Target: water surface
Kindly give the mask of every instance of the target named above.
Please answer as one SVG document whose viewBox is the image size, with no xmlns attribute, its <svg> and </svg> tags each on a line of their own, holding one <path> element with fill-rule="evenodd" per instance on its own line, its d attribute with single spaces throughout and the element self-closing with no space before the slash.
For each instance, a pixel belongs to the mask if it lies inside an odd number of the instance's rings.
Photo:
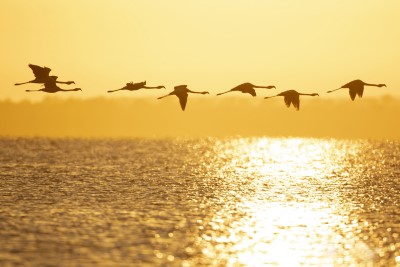
<svg viewBox="0 0 400 267">
<path fill-rule="evenodd" d="M 400 266 L 400 142 L 384 141 L 284 138 L 180 139 L 150 140 L 105 140 L 27 138 L 1 138 L 0 143 L 0 265 L 5 266 L 252 266 Z"/>
</svg>

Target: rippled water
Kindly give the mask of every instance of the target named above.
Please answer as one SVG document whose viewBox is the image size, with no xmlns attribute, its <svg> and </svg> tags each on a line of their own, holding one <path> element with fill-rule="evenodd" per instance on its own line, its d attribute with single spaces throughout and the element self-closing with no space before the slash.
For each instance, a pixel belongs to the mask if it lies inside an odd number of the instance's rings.
<svg viewBox="0 0 400 267">
<path fill-rule="evenodd" d="M 0 142 L 0 266 L 296 266 L 400 266 L 400 142 L 388 141 L 345 141 L 330 139 L 266 138 L 206 139 L 184 140 L 96 140 L 74 139 L 22 139 L 2 138 Z"/>
</svg>

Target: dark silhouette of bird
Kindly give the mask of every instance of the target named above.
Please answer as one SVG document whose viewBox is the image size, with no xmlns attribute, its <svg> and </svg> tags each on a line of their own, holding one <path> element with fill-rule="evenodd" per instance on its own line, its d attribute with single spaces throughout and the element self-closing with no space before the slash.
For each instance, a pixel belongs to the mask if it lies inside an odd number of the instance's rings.
<svg viewBox="0 0 400 267">
<path fill-rule="evenodd" d="M 82 91 L 81 88 L 67 89 L 63 89 L 57 86 L 56 84 L 57 76 L 49 76 L 49 77 L 48 81 L 44 84 L 44 88 L 43 88 L 36 90 L 26 90 L 26 92 L 32 92 L 41 91 L 49 93 L 55 93 L 61 91 L 65 92 L 68 91 Z"/>
<path fill-rule="evenodd" d="M 180 85 L 174 87 L 174 91 L 173 91 L 167 95 L 160 97 L 156 98 L 159 99 L 161 99 L 167 97 L 167 96 L 176 95 L 179 99 L 180 105 L 183 111 L 184 111 L 186 106 L 188 95 L 188 93 L 203 94 L 208 94 L 210 93 L 206 91 L 200 92 L 192 91 L 186 87 L 188 86 L 186 85 Z"/>
<path fill-rule="evenodd" d="M 150 87 L 146 86 L 146 81 L 142 82 L 136 83 L 134 83 L 133 82 L 127 83 L 125 87 L 119 89 L 106 91 L 109 93 L 117 91 L 124 90 L 133 91 L 141 89 L 160 89 L 164 88 L 165 90 L 165 87 L 163 86 Z"/>
<path fill-rule="evenodd" d="M 233 88 L 228 91 L 220 93 L 217 94 L 217 96 L 231 92 L 238 91 L 244 93 L 248 93 L 252 95 L 254 98 L 256 95 L 255 87 L 256 88 L 263 88 L 268 89 L 277 88 L 274 86 L 257 86 L 250 83 L 243 83 Z"/>
<path fill-rule="evenodd" d="M 43 83 L 43 84 L 47 82 L 50 76 L 49 75 L 49 74 L 51 70 L 50 68 L 37 66 L 38 65 L 29 64 L 28 66 L 31 68 L 35 77 L 35 79 L 27 82 L 21 83 L 15 83 L 15 85 L 20 85 L 30 83 Z M 73 81 L 62 82 L 60 81 L 56 81 L 56 83 L 67 84 L 75 84 L 75 82 Z M 53 79 L 52 77 L 51 81 Z M 52 76 L 55 77 L 57 76 Z"/>
<path fill-rule="evenodd" d="M 320 96 L 316 93 L 308 94 L 304 93 L 300 93 L 294 90 L 289 90 L 280 93 L 274 96 L 269 97 L 265 97 L 265 99 L 271 98 L 273 97 L 282 96 L 284 97 L 284 101 L 287 107 L 290 107 L 291 103 L 298 111 L 300 107 L 300 101 L 299 97 L 300 95 L 315 96 Z"/>
<path fill-rule="evenodd" d="M 385 84 L 369 84 L 357 79 L 346 84 L 337 89 L 333 90 L 327 91 L 327 93 L 330 93 L 338 90 L 348 88 L 349 90 L 350 99 L 354 101 L 357 94 L 360 98 L 362 98 L 364 90 L 364 86 L 387 87 L 386 86 Z"/>
</svg>

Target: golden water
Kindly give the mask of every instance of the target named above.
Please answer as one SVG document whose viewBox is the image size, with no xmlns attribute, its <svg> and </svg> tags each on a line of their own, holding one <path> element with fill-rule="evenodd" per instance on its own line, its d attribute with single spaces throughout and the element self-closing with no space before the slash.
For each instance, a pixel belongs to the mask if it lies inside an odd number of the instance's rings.
<svg viewBox="0 0 400 267">
<path fill-rule="evenodd" d="M 349 141 L 329 139 L 274 138 L 195 139 L 187 140 L 109 140 L 61 139 L 4 139 L 0 140 L 0 239 L 0 265 L 53 266 L 400 266 L 400 143 L 391 141 Z"/>
</svg>

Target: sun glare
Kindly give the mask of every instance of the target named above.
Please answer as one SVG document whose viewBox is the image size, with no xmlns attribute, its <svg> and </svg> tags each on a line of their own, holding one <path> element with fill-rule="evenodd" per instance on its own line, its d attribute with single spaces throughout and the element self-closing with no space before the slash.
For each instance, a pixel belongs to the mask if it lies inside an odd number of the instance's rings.
<svg viewBox="0 0 400 267">
<path fill-rule="evenodd" d="M 328 199 L 323 192 L 323 185 L 329 182 L 330 173 L 337 167 L 336 163 L 342 161 L 346 150 L 342 149 L 339 141 L 294 138 L 290 139 L 242 139 L 233 140 L 226 150 L 220 152 L 220 156 L 226 159 L 227 166 L 221 170 L 230 187 L 238 183 L 245 183 L 247 188 L 253 188 L 248 192 L 243 192 L 243 196 L 229 196 L 243 199 L 236 207 L 227 206 L 215 214 L 210 223 L 217 234 L 203 234 L 204 247 L 203 253 L 209 258 L 219 258 L 218 263 L 224 263 L 230 266 L 261 266 L 265 265 L 280 266 L 309 266 L 310 262 L 314 266 L 331 266 L 356 260 L 363 262 L 372 262 L 373 254 L 361 240 L 355 245 L 361 255 L 368 255 L 361 259 L 356 258 L 348 252 L 349 246 L 343 244 L 346 239 L 341 232 L 353 233 L 354 229 L 344 224 L 343 219 L 337 212 L 345 203 L 334 204 L 336 199 Z M 337 255 L 349 255 L 343 259 Z M 235 214 L 241 214 L 234 221 Z M 322 192 L 318 192 L 315 188 L 321 188 Z M 302 190 L 293 190 L 297 188 L 306 188 Z M 229 155 L 236 156 L 229 160 Z M 251 194 L 254 190 L 258 194 Z M 355 147 L 353 153 L 357 153 Z M 336 231 L 342 227 L 341 231 Z"/>
<path fill-rule="evenodd" d="M 242 264 L 249 266 L 259 266 L 267 264 L 279 266 L 303 266 L 307 262 L 312 262 L 320 264 L 332 264 L 332 255 L 335 251 L 333 240 L 327 240 L 319 246 L 314 245 L 321 242 L 321 236 L 330 236 L 335 237 L 335 235 L 329 227 L 332 217 L 328 210 L 323 212 L 318 211 L 323 203 L 317 204 L 315 209 L 308 204 L 302 204 L 298 205 L 291 203 L 271 203 L 266 207 L 260 203 L 248 203 L 251 208 L 251 225 L 242 227 L 241 231 L 248 237 L 250 232 L 253 238 L 249 239 L 243 239 L 233 247 L 238 250 L 238 261 Z M 320 258 L 325 258 L 327 262 L 318 262 Z M 320 225 L 324 225 L 324 227 L 316 227 Z M 321 232 L 315 232 L 316 228 Z"/>
</svg>

